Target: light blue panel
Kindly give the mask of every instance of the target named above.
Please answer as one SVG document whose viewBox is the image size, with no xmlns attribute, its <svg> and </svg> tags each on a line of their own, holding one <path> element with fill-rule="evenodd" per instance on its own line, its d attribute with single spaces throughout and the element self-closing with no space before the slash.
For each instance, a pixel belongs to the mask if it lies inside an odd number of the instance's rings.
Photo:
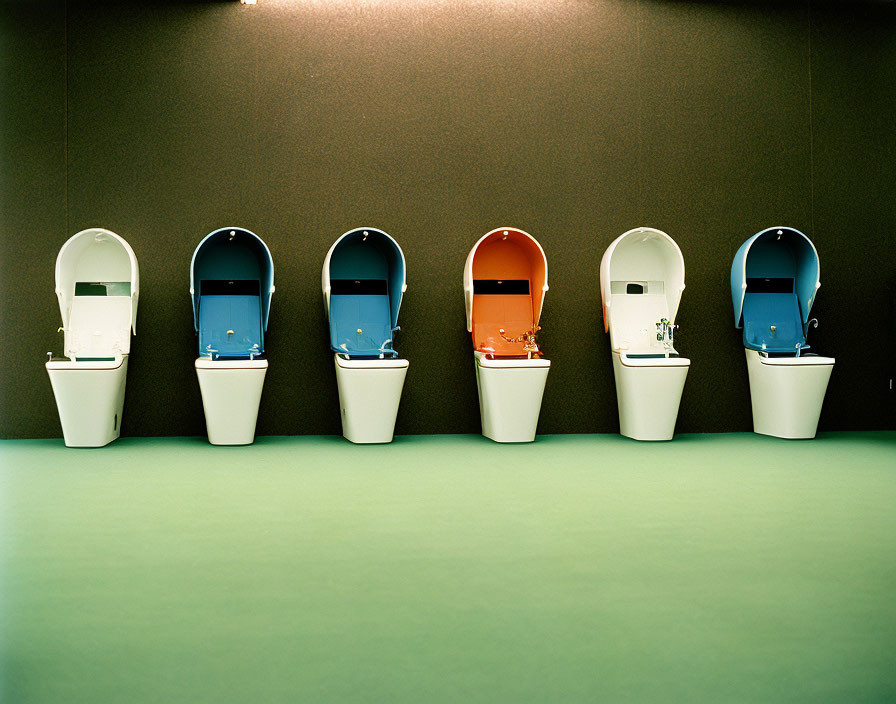
<svg viewBox="0 0 896 704">
<path fill-rule="evenodd" d="M 388 297 L 383 295 L 335 295 L 331 297 L 330 318 L 331 346 L 333 350 L 359 356 L 378 356 L 382 353 L 392 357 L 395 353 L 391 349 L 391 329 Z"/>
<path fill-rule="evenodd" d="M 742 319 L 743 315 L 743 299 L 744 293 L 742 289 L 742 285 L 746 267 L 746 259 L 747 253 L 753 242 L 758 235 L 755 235 L 742 244 L 735 255 L 731 270 L 730 279 L 731 291 L 734 313 L 735 328 L 741 328 L 743 325 Z"/>
<path fill-rule="evenodd" d="M 217 351 L 216 355 L 222 357 L 247 358 L 256 343 L 259 350 L 263 350 L 263 335 L 260 300 L 258 296 L 232 295 L 212 295 L 201 297 L 199 308 L 199 355 L 207 355 L 207 345 Z M 227 334 L 232 329 L 233 334 Z"/>
<path fill-rule="evenodd" d="M 331 254 L 329 268 L 330 280 L 386 281 L 386 294 L 342 295 L 330 292 L 330 329 L 332 350 L 359 356 L 397 355 L 392 346 L 393 331 L 397 324 L 405 279 L 405 260 L 396 242 L 385 233 L 374 229 L 359 229 L 344 236 Z"/>
<path fill-rule="evenodd" d="M 194 252 L 191 264 L 191 285 L 193 289 L 194 325 L 199 331 L 201 280 L 250 280 L 259 282 L 262 328 L 267 329 L 273 279 L 273 261 L 267 245 L 256 235 L 250 231 L 240 228 L 222 228 L 211 233 L 202 240 Z"/>
<path fill-rule="evenodd" d="M 736 328 L 745 325 L 747 321 L 746 301 L 741 286 L 744 278 L 794 278 L 799 318 L 803 326 L 808 321 L 817 288 L 820 270 L 817 252 L 809 239 L 801 232 L 792 228 L 768 228 L 748 239 L 739 249 L 734 258 L 731 271 L 731 288 Z M 765 310 L 764 304 L 760 309 Z"/>
<path fill-rule="evenodd" d="M 796 294 L 768 293 L 747 293 L 744 300 L 743 314 L 744 324 L 743 343 L 748 349 L 761 350 L 774 353 L 795 353 L 797 343 L 801 347 L 805 347 L 805 337 Z"/>
<path fill-rule="evenodd" d="M 391 319 L 391 323 L 392 327 L 397 327 L 398 323 L 398 316 L 403 294 L 403 290 L 406 279 L 406 264 L 404 256 L 397 244 L 390 236 L 385 243 L 389 249 L 388 262 L 389 260 L 389 288 Z"/>
<path fill-rule="evenodd" d="M 345 235 L 332 254 L 330 262 L 330 279 L 387 279 L 390 302 L 391 327 L 398 326 L 398 318 L 406 276 L 406 263 L 401 249 L 392 237 L 378 230 L 372 229 L 360 229 Z"/>
</svg>

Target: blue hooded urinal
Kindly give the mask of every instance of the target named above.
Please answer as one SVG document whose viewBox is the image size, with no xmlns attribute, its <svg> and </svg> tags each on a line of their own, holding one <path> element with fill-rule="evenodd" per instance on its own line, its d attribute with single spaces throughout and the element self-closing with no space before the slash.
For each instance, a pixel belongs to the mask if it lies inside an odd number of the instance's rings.
<svg viewBox="0 0 896 704">
<path fill-rule="evenodd" d="M 814 438 L 826 388 L 834 363 L 834 359 L 806 353 L 808 328 L 817 326 L 817 321 L 809 317 L 819 286 L 820 267 L 816 248 L 806 235 L 794 228 L 772 227 L 761 231 L 745 241 L 736 254 L 731 268 L 731 287 L 735 326 L 743 329 L 743 342 L 747 359 L 753 410 L 754 430 L 758 433 L 789 438 Z"/>
<path fill-rule="evenodd" d="M 350 358 L 398 357 L 393 347 L 393 333 L 398 330 L 398 315 L 406 284 L 406 267 L 404 255 L 398 243 L 385 232 L 372 228 L 348 231 L 332 245 L 325 262 L 322 283 L 329 324 L 331 349 Z"/>
<path fill-rule="evenodd" d="M 357 228 L 347 232 L 337 239 L 328 252 L 322 269 L 322 287 L 329 328 L 329 345 L 334 354 L 344 437 L 355 443 L 378 443 L 391 441 L 408 362 L 399 358 L 394 346 L 394 334 L 398 329 L 398 317 L 403 295 L 406 289 L 406 265 L 402 249 L 390 235 L 376 228 Z"/>
<path fill-rule="evenodd" d="M 257 235 L 246 229 L 229 227 L 213 231 L 200 242 L 193 254 L 191 265 L 191 294 L 193 302 L 194 326 L 197 333 L 199 358 L 195 364 L 201 389 L 209 439 L 212 444 L 227 445 L 253 443 L 259 404 L 268 361 L 259 357 L 265 353 L 264 335 L 267 328 L 273 286 L 273 261 L 268 247 Z"/>
<path fill-rule="evenodd" d="M 814 245 L 804 234 L 795 229 L 778 227 L 763 230 L 744 242 L 736 254 L 731 271 L 731 285 L 736 327 L 744 329 L 743 340 L 745 348 L 775 354 L 793 354 L 797 356 L 806 348 L 806 335 L 809 323 L 809 315 L 819 286 L 819 257 Z"/>
<path fill-rule="evenodd" d="M 273 278 L 273 261 L 267 245 L 254 233 L 240 228 L 222 228 L 207 235 L 195 249 L 191 264 L 191 293 L 193 300 L 194 326 L 198 334 L 199 354 L 213 358 L 248 359 L 264 353 L 264 333 L 267 327 L 271 298 L 274 291 Z"/>
</svg>

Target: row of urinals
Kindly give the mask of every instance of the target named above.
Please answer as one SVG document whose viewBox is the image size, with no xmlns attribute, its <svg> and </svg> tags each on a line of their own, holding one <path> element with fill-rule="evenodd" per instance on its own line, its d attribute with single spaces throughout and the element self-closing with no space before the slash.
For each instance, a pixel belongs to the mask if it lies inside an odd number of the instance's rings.
<svg viewBox="0 0 896 704">
<path fill-rule="evenodd" d="M 818 255 L 810 239 L 792 227 L 764 229 L 746 241 L 736 253 L 730 276 L 736 326 L 743 329 L 755 432 L 786 438 L 813 438 L 834 360 L 807 352 L 806 334 L 815 321 L 808 317 L 819 285 Z M 66 359 L 49 359 L 47 365 L 67 446 L 99 447 L 119 437 L 131 334 L 136 332 L 139 274 L 135 253 L 122 237 L 97 227 L 78 233 L 62 246 L 56 261 L 56 291 L 62 316 Z M 470 251 L 463 269 L 467 327 L 471 335 L 483 434 L 496 442 L 528 442 L 534 439 L 550 364 L 536 342 L 541 312 L 548 287 L 547 260 L 541 245 L 529 234 L 517 228 L 498 228 L 482 236 Z M 651 228 L 635 228 L 617 238 L 604 253 L 599 271 L 605 331 L 610 334 L 621 434 L 639 440 L 671 440 L 690 362 L 674 349 L 675 320 L 684 286 L 684 261 L 678 245 L 664 232 Z M 195 249 L 191 264 L 191 292 L 198 356 L 195 362 L 210 443 L 218 445 L 252 444 L 267 366 L 264 342 L 274 284 L 273 258 L 265 242 L 244 228 L 222 228 L 207 235 Z M 408 364 L 393 347 L 401 302 L 406 289 L 406 257 L 395 239 L 377 228 L 358 228 L 341 235 L 327 252 L 322 273 L 322 288 L 337 381 L 344 437 L 355 443 L 391 442 Z"/>
</svg>

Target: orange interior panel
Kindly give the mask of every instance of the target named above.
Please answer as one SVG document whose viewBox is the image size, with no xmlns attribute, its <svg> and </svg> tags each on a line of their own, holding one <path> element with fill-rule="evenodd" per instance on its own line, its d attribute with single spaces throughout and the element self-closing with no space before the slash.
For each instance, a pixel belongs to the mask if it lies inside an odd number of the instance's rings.
<svg viewBox="0 0 896 704">
<path fill-rule="evenodd" d="M 546 273 L 540 249 L 530 238 L 514 230 L 508 230 L 508 238 L 504 238 L 502 232 L 496 233 L 477 248 L 473 263 L 473 280 L 529 280 L 529 294 L 488 295 L 474 294 L 472 313 L 472 336 L 475 350 L 491 353 L 497 356 L 525 356 L 522 342 L 510 343 L 502 338 L 498 330 L 503 328 L 507 337 L 514 338 L 534 327 L 544 294 L 543 289 Z"/>
</svg>

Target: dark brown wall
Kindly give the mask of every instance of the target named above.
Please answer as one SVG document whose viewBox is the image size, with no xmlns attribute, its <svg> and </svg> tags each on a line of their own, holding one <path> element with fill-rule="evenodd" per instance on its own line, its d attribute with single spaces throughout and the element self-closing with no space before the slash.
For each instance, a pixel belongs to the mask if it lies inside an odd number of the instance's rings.
<svg viewBox="0 0 896 704">
<path fill-rule="evenodd" d="M 479 432 L 471 350 L 464 319 L 461 267 L 475 239 L 501 224 L 524 228 L 541 241 L 549 259 L 549 284 L 541 338 L 552 363 L 539 432 L 615 432 L 618 428 L 611 359 L 600 316 L 599 261 L 612 239 L 636 225 L 660 227 L 680 243 L 687 268 L 678 347 L 693 360 L 680 414 L 679 432 L 749 430 L 749 400 L 742 346 L 733 325 L 727 272 L 739 243 L 767 225 L 786 224 L 807 232 L 821 253 L 822 285 L 815 309 L 822 324 L 812 337 L 819 351 L 838 357 L 822 419 L 823 429 L 880 428 L 893 425 L 893 345 L 896 155 L 896 6 L 892 3 L 729 3 L 608 0 L 415 0 L 261 0 L 253 7 L 233 2 L 0 6 L 4 79 L 2 110 L 2 327 L 11 362 L 3 373 L 0 436 L 56 436 L 61 433 L 43 359 L 46 351 L 62 352 L 52 275 L 56 251 L 69 236 L 88 226 L 105 226 L 129 240 L 141 264 L 141 299 L 130 367 L 123 432 L 132 435 L 203 434 L 205 425 L 193 367 L 195 345 L 188 288 L 190 255 L 201 238 L 215 228 L 236 224 L 260 234 L 274 254 L 276 287 L 267 338 L 270 366 L 258 426 L 259 434 L 339 433 L 336 392 L 321 303 L 320 266 L 333 239 L 353 226 L 379 226 L 398 238 L 408 258 L 409 278 L 397 348 L 412 361 L 397 425 L 398 433 Z"/>
<path fill-rule="evenodd" d="M 31 4 L 0 2 L 0 239 L 0 337 L 7 349 L 9 362 L 0 373 L 0 437 L 62 436 L 58 418 L 52 418 L 54 401 L 39 360 L 48 350 L 57 349 L 55 330 L 61 324 L 53 290 L 54 255 L 51 250 L 60 246 L 68 227 L 66 213 L 66 37 L 65 14 L 59 1 Z"/>
</svg>

